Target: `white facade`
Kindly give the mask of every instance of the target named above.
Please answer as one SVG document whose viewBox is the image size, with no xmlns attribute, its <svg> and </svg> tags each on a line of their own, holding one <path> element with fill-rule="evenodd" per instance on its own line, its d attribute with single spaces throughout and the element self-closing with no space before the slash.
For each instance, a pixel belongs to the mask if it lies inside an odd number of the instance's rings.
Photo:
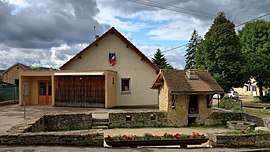
<svg viewBox="0 0 270 152">
<path fill-rule="evenodd" d="M 95 45 L 93 45 L 86 50 L 81 52 L 79 55 L 67 63 L 66 65 L 62 66 L 61 70 L 111 70 L 117 72 L 117 78 L 116 82 L 117 88 L 116 94 L 117 100 L 117 106 L 124 106 L 147 105 L 158 105 L 158 90 L 151 90 L 150 87 L 155 79 L 157 75 L 157 70 L 153 68 L 150 64 L 146 62 L 144 58 L 133 50 L 130 46 L 115 33 L 108 33 L 102 36 L 99 41 L 94 41 Z M 110 51 L 116 53 L 116 62 L 113 67 L 108 60 Z M 129 88 L 126 86 L 122 86 L 123 80 L 129 81 Z M 130 91 L 123 91 L 124 88 Z"/>
</svg>

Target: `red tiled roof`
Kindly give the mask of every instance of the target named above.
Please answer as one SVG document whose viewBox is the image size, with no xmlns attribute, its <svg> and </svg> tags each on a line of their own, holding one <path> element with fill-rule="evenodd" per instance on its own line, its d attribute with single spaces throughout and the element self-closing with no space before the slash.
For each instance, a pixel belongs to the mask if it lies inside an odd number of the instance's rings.
<svg viewBox="0 0 270 152">
<path fill-rule="evenodd" d="M 158 89 L 162 84 L 166 84 L 168 88 L 170 93 L 175 94 L 173 93 L 186 94 L 190 94 L 194 93 L 203 94 L 207 94 L 224 93 L 224 91 L 220 86 L 214 79 L 207 70 L 194 70 L 198 76 L 199 80 L 189 80 L 186 75 L 187 70 L 160 70 L 160 71 L 156 79 L 151 88 L 154 89 Z"/>
<path fill-rule="evenodd" d="M 70 60 L 60 67 L 60 70 L 64 70 L 66 66 L 67 66 L 80 56 L 82 54 L 92 47 L 96 45 L 95 44 L 102 40 L 107 35 L 111 33 L 113 33 L 117 35 L 120 39 L 126 43 L 128 47 L 129 47 L 137 54 L 154 69 L 158 72 L 159 72 L 159 68 L 155 65 L 137 48 L 127 39 L 118 31 L 113 27 L 105 33 L 81 51 L 72 58 Z"/>
</svg>

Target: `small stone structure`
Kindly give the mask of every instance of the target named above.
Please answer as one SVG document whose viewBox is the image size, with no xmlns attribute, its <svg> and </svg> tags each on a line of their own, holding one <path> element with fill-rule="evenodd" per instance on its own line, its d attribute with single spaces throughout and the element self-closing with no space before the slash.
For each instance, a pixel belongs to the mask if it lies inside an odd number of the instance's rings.
<svg viewBox="0 0 270 152">
<path fill-rule="evenodd" d="M 158 75 L 151 88 L 159 90 L 159 110 L 167 112 L 169 123 L 175 126 L 185 126 L 195 124 L 205 124 L 208 118 L 212 111 L 212 99 L 214 94 L 219 94 L 224 93 L 223 89 L 219 85 L 211 76 L 208 71 L 202 70 L 160 70 Z"/>
<path fill-rule="evenodd" d="M 255 123 L 244 121 L 227 121 L 227 127 L 231 129 L 241 130 L 241 129 L 245 130 L 245 129 L 249 128 L 253 130 L 255 129 Z"/>
</svg>

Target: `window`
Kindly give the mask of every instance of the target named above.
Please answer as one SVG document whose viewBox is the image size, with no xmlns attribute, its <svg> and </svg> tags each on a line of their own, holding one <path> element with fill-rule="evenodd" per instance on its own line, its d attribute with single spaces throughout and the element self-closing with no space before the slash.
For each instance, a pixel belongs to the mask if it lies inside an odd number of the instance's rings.
<svg viewBox="0 0 270 152">
<path fill-rule="evenodd" d="M 250 89 L 250 85 L 247 85 L 246 88 L 246 92 L 252 91 Z"/>
<path fill-rule="evenodd" d="M 19 83 L 19 79 L 15 79 L 15 83 L 18 87 Z"/>
<path fill-rule="evenodd" d="M 252 91 L 256 91 L 256 85 L 253 85 L 252 87 Z"/>
<path fill-rule="evenodd" d="M 121 81 L 121 89 L 122 93 L 130 93 L 130 78 L 122 78 Z"/>
</svg>

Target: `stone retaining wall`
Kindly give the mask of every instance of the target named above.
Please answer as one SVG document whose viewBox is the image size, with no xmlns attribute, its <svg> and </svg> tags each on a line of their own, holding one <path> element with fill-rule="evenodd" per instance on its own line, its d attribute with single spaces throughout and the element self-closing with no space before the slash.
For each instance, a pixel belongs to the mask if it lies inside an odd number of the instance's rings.
<svg viewBox="0 0 270 152">
<path fill-rule="evenodd" d="M 226 122 L 229 121 L 235 120 L 236 121 L 245 121 L 252 122 L 256 124 L 256 126 L 262 126 L 270 128 L 270 118 L 266 117 L 261 117 L 251 114 L 244 112 L 234 112 L 220 111 L 216 111 L 212 113 L 206 123 L 208 125 L 218 124 L 222 124 L 226 125 Z"/>
<path fill-rule="evenodd" d="M 169 126 L 171 125 L 167 123 L 168 121 L 167 115 L 166 112 L 120 112 L 118 113 L 109 113 L 109 119 L 110 123 L 109 127 L 112 128 L 118 127 L 121 128 L 133 128 L 152 127 L 156 127 Z"/>
<path fill-rule="evenodd" d="M 67 145 L 82 146 L 86 146 L 103 147 L 104 139 L 103 140 L 104 136 L 103 133 L 98 131 L 99 130 L 84 130 L 82 131 L 78 131 L 58 132 L 48 132 L 30 133 L 10 134 L 4 135 L 0 135 L 0 145 Z"/>
<path fill-rule="evenodd" d="M 65 131 L 72 130 L 76 130 L 91 129 L 92 127 L 92 113 L 82 113 L 80 114 L 61 114 L 45 115 L 41 117 L 31 119 L 23 121 L 20 123 L 12 127 L 8 132 L 13 133 L 22 133 L 32 132 L 53 131 L 60 131 L 64 130 Z"/>
<path fill-rule="evenodd" d="M 45 131 L 53 131 L 68 130 L 91 129 L 92 127 L 92 113 L 83 113 L 81 114 L 60 114 L 48 115 L 44 115 L 44 122 L 45 126 L 44 127 Z"/>
<path fill-rule="evenodd" d="M 254 148 L 258 147 L 262 148 L 266 147 L 270 147 L 270 134 L 239 134 L 241 135 L 235 134 L 208 134 L 210 137 L 209 142 L 211 146 L 216 147 L 250 147 Z"/>
<path fill-rule="evenodd" d="M 251 122 L 256 123 L 257 126 L 262 126 L 270 128 L 270 118 L 268 117 L 260 117 L 247 113 L 243 112 L 242 115 L 243 116 L 243 120 Z"/>
<path fill-rule="evenodd" d="M 214 111 L 209 117 L 209 118 L 206 123 L 207 125 L 211 125 L 220 124 L 226 125 L 227 120 L 228 121 L 235 120 L 243 120 L 242 113 L 238 112 L 232 112 L 218 111 Z"/>
</svg>

